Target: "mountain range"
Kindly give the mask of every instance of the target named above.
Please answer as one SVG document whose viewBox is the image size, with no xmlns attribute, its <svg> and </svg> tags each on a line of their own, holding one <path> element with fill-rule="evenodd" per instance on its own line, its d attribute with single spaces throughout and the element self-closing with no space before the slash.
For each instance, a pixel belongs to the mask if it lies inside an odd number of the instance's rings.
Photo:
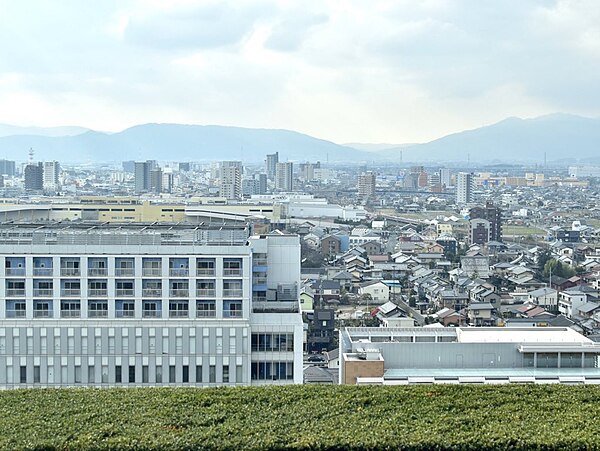
<svg viewBox="0 0 600 451">
<path fill-rule="evenodd" d="M 267 153 L 279 152 L 280 161 L 365 162 L 379 161 L 428 162 L 537 162 L 558 160 L 600 162 L 600 119 L 563 114 L 553 114 L 532 119 L 510 118 L 491 125 L 448 135 L 430 142 L 418 144 L 370 144 L 360 143 L 341 145 L 290 130 L 245 128 L 211 125 L 152 124 L 137 125 L 117 133 L 98 132 L 81 127 L 25 128 L 0 124 L 0 157 L 25 161 L 29 148 L 34 148 L 36 159 L 72 162 L 81 161 L 114 161 L 151 159 L 175 161 L 241 160 L 251 162 L 263 161 Z"/>
</svg>

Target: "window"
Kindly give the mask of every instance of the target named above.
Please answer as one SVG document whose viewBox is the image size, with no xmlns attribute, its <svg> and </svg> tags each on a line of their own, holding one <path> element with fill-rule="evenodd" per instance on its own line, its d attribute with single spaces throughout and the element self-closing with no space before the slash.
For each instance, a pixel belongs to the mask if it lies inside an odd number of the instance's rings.
<svg viewBox="0 0 600 451">
<path fill-rule="evenodd" d="M 207 276 L 215 276 L 215 259 L 199 258 L 197 261 L 197 270 L 196 272 L 198 277 Z"/>
<path fill-rule="evenodd" d="M 135 315 L 135 303 L 133 300 L 129 301 L 117 300 L 115 303 L 116 310 L 115 311 L 115 316 L 118 318 L 133 318 Z"/>
<path fill-rule="evenodd" d="M 216 293 L 215 286 L 215 280 L 210 280 L 203 279 L 201 280 L 197 280 L 197 297 L 214 297 Z"/>
<path fill-rule="evenodd" d="M 108 301 L 88 301 L 88 316 L 91 318 L 106 318 L 108 315 Z"/>
<path fill-rule="evenodd" d="M 134 275 L 134 258 L 115 258 L 115 276 L 120 277 L 129 277 Z"/>
<path fill-rule="evenodd" d="M 239 318 L 243 317 L 242 301 L 235 301 L 225 300 L 223 303 L 223 318 Z"/>
<path fill-rule="evenodd" d="M 101 369 L 101 382 L 104 383 L 108 383 L 108 366 L 102 366 Z"/>
<path fill-rule="evenodd" d="M 161 301 L 151 301 L 143 300 L 142 303 L 142 316 L 145 318 L 156 318 L 161 317 Z"/>
<path fill-rule="evenodd" d="M 107 280 L 90 279 L 88 283 L 88 296 L 93 297 L 102 297 L 107 296 Z"/>
<path fill-rule="evenodd" d="M 229 383 L 229 367 L 228 365 L 224 365 L 222 369 L 223 373 L 223 383 Z"/>
<path fill-rule="evenodd" d="M 80 262 L 79 258 L 75 257 L 61 257 L 61 276 L 80 276 Z"/>
<path fill-rule="evenodd" d="M 61 296 L 80 296 L 81 292 L 80 286 L 81 288 L 80 280 L 72 279 L 74 280 L 61 280 Z"/>
<path fill-rule="evenodd" d="M 147 365 L 143 365 L 145 366 L 142 366 L 142 383 L 148 383 L 149 381 L 149 368 Z"/>
<path fill-rule="evenodd" d="M 293 351 L 293 334 L 285 333 L 258 333 L 252 334 L 251 341 L 251 347 L 252 351 L 269 352 L 275 352 L 280 351 L 282 352 Z"/>
<path fill-rule="evenodd" d="M 115 367 L 115 383 L 122 383 L 122 366 L 119 365 Z"/>
<path fill-rule="evenodd" d="M 182 368 L 182 382 L 185 383 L 189 383 L 189 367 L 188 365 L 184 365 Z"/>
<path fill-rule="evenodd" d="M 131 383 L 135 383 L 136 381 L 136 370 L 135 366 L 131 366 L 131 364 L 128 368 L 128 382 Z"/>
<path fill-rule="evenodd" d="M 243 369 L 242 365 L 236 365 L 236 378 L 235 382 L 240 383 L 244 382 L 243 381 Z"/>
<path fill-rule="evenodd" d="M 161 259 L 143 258 L 142 263 L 142 275 L 145 276 L 154 277 L 161 276 L 162 268 Z"/>
<path fill-rule="evenodd" d="M 169 297 L 189 297 L 189 282 L 186 280 L 170 280 L 170 286 Z"/>
<path fill-rule="evenodd" d="M 39 280 L 34 280 L 33 285 L 33 293 L 34 297 L 52 297 L 53 293 L 53 281 L 51 280 L 37 279 Z"/>
<path fill-rule="evenodd" d="M 156 383 L 162 383 L 162 366 L 156 366 Z"/>
<path fill-rule="evenodd" d="M 74 377 L 74 381 L 75 383 L 80 384 L 81 382 L 81 366 L 78 365 L 74 367 L 75 372 Z"/>
<path fill-rule="evenodd" d="M 197 318 L 214 318 L 216 315 L 216 302 L 213 300 L 210 301 L 207 300 L 203 301 L 196 301 Z"/>
<path fill-rule="evenodd" d="M 216 366 L 214 365 L 210 365 L 209 368 L 209 383 L 215 383 L 216 381 Z"/>
<path fill-rule="evenodd" d="M 242 259 L 223 259 L 223 276 L 242 276 Z"/>
<path fill-rule="evenodd" d="M 25 296 L 25 280 L 15 279 L 6 279 L 6 296 L 10 297 L 11 296 Z"/>
<path fill-rule="evenodd" d="M 92 364 L 91 366 L 88 366 L 88 383 L 94 383 L 96 382 L 95 377 L 95 368 Z"/>
<path fill-rule="evenodd" d="M 115 293 L 117 297 L 127 296 L 126 297 L 134 296 L 134 280 L 115 280 Z"/>
<path fill-rule="evenodd" d="M 6 318 L 26 318 L 26 301 L 8 300 L 6 302 Z"/>
<path fill-rule="evenodd" d="M 142 281 L 142 295 L 145 297 L 162 297 L 162 280 L 154 280 L 148 279 Z"/>
<path fill-rule="evenodd" d="M 275 380 L 282 379 L 293 380 L 293 362 L 260 362 L 252 362 L 251 367 L 251 378 L 254 380 Z"/>
<path fill-rule="evenodd" d="M 188 301 L 169 301 L 169 315 L 171 318 L 176 317 L 188 317 Z"/>
<path fill-rule="evenodd" d="M 27 383 L 27 370 L 26 366 L 20 366 L 20 383 Z"/>
<path fill-rule="evenodd" d="M 61 300 L 61 318 L 79 318 L 81 310 L 80 301 L 78 300 Z"/>
<path fill-rule="evenodd" d="M 107 275 L 107 258 L 88 258 L 88 275 L 92 277 L 105 276 Z"/>
<path fill-rule="evenodd" d="M 34 369 L 33 375 L 34 377 L 33 383 L 40 383 L 40 366 L 35 365 L 33 369 Z"/>
<path fill-rule="evenodd" d="M 33 302 L 33 308 L 34 318 L 48 318 L 52 317 L 52 301 L 37 301 L 37 300 Z"/>
<path fill-rule="evenodd" d="M 223 297 L 240 297 L 243 295 L 242 282 L 241 280 L 223 280 Z"/>
<path fill-rule="evenodd" d="M 201 365 L 197 365 L 196 368 L 196 383 L 201 383 L 203 382 L 202 367 Z"/>
<path fill-rule="evenodd" d="M 170 365 L 169 368 L 169 382 L 171 383 L 175 383 L 176 379 L 176 368 L 174 365 Z"/>
</svg>

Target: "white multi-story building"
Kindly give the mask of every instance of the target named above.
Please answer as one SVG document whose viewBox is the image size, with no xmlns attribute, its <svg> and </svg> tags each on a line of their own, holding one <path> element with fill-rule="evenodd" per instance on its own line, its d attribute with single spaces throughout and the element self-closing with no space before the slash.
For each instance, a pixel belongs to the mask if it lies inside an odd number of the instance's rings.
<svg viewBox="0 0 600 451">
<path fill-rule="evenodd" d="M 60 189 L 59 177 L 60 171 L 60 163 L 57 161 L 49 161 L 43 163 L 43 186 L 44 190 L 52 191 L 56 191 Z"/>
<path fill-rule="evenodd" d="M 298 236 L 277 233 L 250 237 L 246 227 L 209 227 L 185 225 L 93 225 L 80 223 L 68 225 L 21 224 L 0 227 L 0 388 L 26 387 L 184 385 L 240 385 L 302 382 L 302 320 L 299 311 L 300 248 Z"/>
<path fill-rule="evenodd" d="M 463 205 L 471 203 L 473 200 L 473 174 L 469 173 L 461 172 L 456 175 L 456 203 L 459 205 Z"/>
</svg>

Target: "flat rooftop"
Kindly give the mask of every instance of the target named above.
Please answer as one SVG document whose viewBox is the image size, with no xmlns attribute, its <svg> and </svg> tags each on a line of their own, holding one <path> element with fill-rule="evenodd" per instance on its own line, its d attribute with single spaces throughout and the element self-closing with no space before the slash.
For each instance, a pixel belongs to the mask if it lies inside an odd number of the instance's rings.
<svg viewBox="0 0 600 451">
<path fill-rule="evenodd" d="M 362 327 L 344 328 L 345 333 L 351 342 L 360 344 L 394 342 L 417 342 L 421 341 L 438 342 L 481 343 L 510 343 L 533 344 L 593 344 L 592 340 L 567 327 L 527 327 L 517 328 L 495 327 L 468 327 L 446 328 L 401 327 L 393 328 Z"/>
</svg>

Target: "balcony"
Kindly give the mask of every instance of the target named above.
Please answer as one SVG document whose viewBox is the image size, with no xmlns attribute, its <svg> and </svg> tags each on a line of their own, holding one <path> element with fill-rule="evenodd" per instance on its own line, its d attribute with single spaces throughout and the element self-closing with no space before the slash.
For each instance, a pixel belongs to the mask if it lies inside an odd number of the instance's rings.
<svg viewBox="0 0 600 451">
<path fill-rule="evenodd" d="M 265 258 L 254 258 L 253 261 L 253 266 L 267 266 L 267 259 Z"/>
<path fill-rule="evenodd" d="M 88 296 L 91 297 L 107 297 L 108 293 L 108 290 L 106 289 L 88 289 Z"/>
<path fill-rule="evenodd" d="M 259 298 L 253 298 L 252 309 L 254 313 L 295 313 L 299 312 L 299 301 L 258 301 Z"/>
<path fill-rule="evenodd" d="M 238 277 L 242 276 L 242 269 L 240 268 L 227 268 L 223 269 L 223 275 L 226 277 Z"/>
<path fill-rule="evenodd" d="M 224 289 L 223 292 L 223 297 L 242 297 L 243 295 L 243 290 L 241 289 Z"/>
<path fill-rule="evenodd" d="M 173 277 L 189 277 L 189 269 L 187 268 L 170 268 L 169 271 L 169 275 Z"/>
<path fill-rule="evenodd" d="M 196 315 L 197 318 L 215 318 L 216 316 L 216 311 L 214 310 L 197 310 Z"/>
<path fill-rule="evenodd" d="M 88 313 L 88 317 L 91 318 L 107 318 L 108 316 L 108 311 L 106 310 L 89 310 Z"/>
<path fill-rule="evenodd" d="M 36 297 L 52 297 L 53 295 L 53 289 L 36 289 L 34 288 L 33 292 L 33 296 Z"/>
<path fill-rule="evenodd" d="M 189 297 L 189 290 L 187 289 L 172 289 L 168 292 L 170 297 L 179 298 L 185 298 Z"/>
<path fill-rule="evenodd" d="M 160 318 L 161 316 L 161 311 L 153 310 L 143 310 L 142 315 L 143 318 Z"/>
<path fill-rule="evenodd" d="M 67 268 L 61 267 L 60 271 L 60 275 L 64 277 L 79 277 L 81 274 L 80 268 Z"/>
<path fill-rule="evenodd" d="M 25 289 L 6 289 L 6 296 L 9 297 L 24 297 L 25 295 Z"/>
<path fill-rule="evenodd" d="M 162 289 L 158 288 L 145 288 L 143 289 L 142 290 L 142 296 L 145 297 L 152 297 L 150 298 L 158 297 L 158 298 L 162 297 Z"/>
<path fill-rule="evenodd" d="M 43 267 L 45 268 L 34 268 L 33 271 L 33 276 L 50 277 L 53 275 L 53 268 L 49 268 Z"/>
<path fill-rule="evenodd" d="M 115 289 L 116 297 L 133 297 L 135 294 L 135 290 L 131 289 Z"/>
<path fill-rule="evenodd" d="M 196 296 L 199 297 L 211 297 L 211 298 L 216 296 L 216 290 L 214 289 L 197 289 L 196 292 Z"/>
<path fill-rule="evenodd" d="M 134 268 L 115 268 L 115 276 L 118 277 L 133 277 L 134 275 Z"/>
<path fill-rule="evenodd" d="M 161 277 L 162 275 L 162 269 L 160 268 L 142 268 L 142 276 L 145 277 Z"/>
<path fill-rule="evenodd" d="M 88 276 L 93 277 L 105 277 L 109 274 L 107 268 L 88 268 Z"/>
<path fill-rule="evenodd" d="M 13 309 L 9 309 L 11 310 L 6 310 L 6 317 L 9 318 L 25 318 L 26 316 L 26 310 L 22 309 L 15 310 Z"/>
<path fill-rule="evenodd" d="M 49 318 L 52 316 L 52 312 L 48 310 L 34 310 L 33 313 L 34 318 Z"/>
<path fill-rule="evenodd" d="M 64 297 L 79 297 L 81 294 L 81 290 L 79 289 L 62 289 L 61 292 L 61 296 Z"/>
<path fill-rule="evenodd" d="M 227 310 L 223 312 L 223 317 L 226 318 L 242 318 L 243 316 L 243 311 L 241 310 Z"/>
<path fill-rule="evenodd" d="M 189 313 L 188 310 L 170 310 L 169 313 L 169 317 L 172 318 L 187 318 Z"/>
<path fill-rule="evenodd" d="M 62 311 L 61 312 L 61 318 L 80 318 L 81 316 L 81 311 L 79 310 L 64 310 Z"/>
<path fill-rule="evenodd" d="M 25 275 L 25 268 L 21 267 L 22 268 L 6 268 L 5 272 L 6 276 L 15 276 L 24 277 Z"/>
<path fill-rule="evenodd" d="M 216 273 L 214 266 L 213 268 L 197 268 L 196 273 L 197 276 L 200 277 L 206 276 L 210 276 L 214 277 Z"/>
<path fill-rule="evenodd" d="M 119 310 L 119 309 L 115 311 L 115 316 L 118 318 L 134 318 L 135 314 L 134 310 Z"/>
</svg>

